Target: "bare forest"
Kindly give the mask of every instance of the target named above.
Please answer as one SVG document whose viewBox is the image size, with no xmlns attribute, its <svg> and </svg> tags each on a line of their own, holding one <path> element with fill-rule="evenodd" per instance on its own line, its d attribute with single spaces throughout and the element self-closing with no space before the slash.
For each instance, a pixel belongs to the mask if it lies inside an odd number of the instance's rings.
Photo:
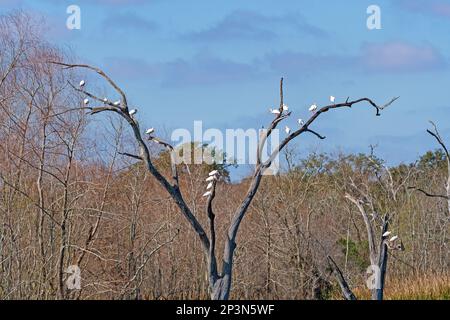
<svg viewBox="0 0 450 320">
<path fill-rule="evenodd" d="M 283 122 L 290 114 L 282 101 L 290 89 L 289 84 L 273 83 L 273 95 L 281 100 L 269 123 L 261 123 L 267 130 L 258 147 L 258 163 L 249 176 L 238 183 L 230 182 L 228 165 L 175 164 L 172 158 L 174 148 L 163 135 L 148 130 L 127 104 L 127 94 L 120 87 L 127 79 L 113 79 L 96 66 L 80 64 L 75 53 L 54 46 L 29 16 L 19 13 L 0 17 L 0 299 L 359 299 L 450 299 L 450 137 L 440 136 L 438 118 L 435 123 L 423 122 L 423 135 L 429 137 L 429 151 L 414 162 L 391 167 L 377 155 L 377 148 L 368 146 L 366 154 L 314 153 L 300 158 L 299 146 L 291 142 L 310 134 L 326 145 L 326 132 L 316 132 L 313 126 L 330 112 L 360 108 L 376 117 L 397 106 L 401 99 L 386 96 L 386 101 L 375 101 L 368 97 L 354 97 L 317 108 L 313 114 L 289 134 L 272 156 L 281 155 L 283 168 L 278 175 L 262 175 L 271 163 L 271 158 L 264 161 L 259 154 L 273 129 L 285 127 Z M 81 273 L 81 288 L 71 289 L 68 284 L 75 265 Z M 372 275 L 376 287 L 368 289 L 368 266 L 377 266 Z"/>
</svg>

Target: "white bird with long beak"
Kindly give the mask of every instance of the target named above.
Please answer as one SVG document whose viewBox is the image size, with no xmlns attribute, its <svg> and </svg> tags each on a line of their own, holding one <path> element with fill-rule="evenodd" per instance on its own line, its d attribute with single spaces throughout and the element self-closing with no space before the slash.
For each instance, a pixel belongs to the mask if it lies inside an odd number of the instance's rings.
<svg viewBox="0 0 450 320">
<path fill-rule="evenodd" d="M 291 130 L 287 125 L 285 128 L 285 130 L 286 134 L 290 134 Z"/>
<path fill-rule="evenodd" d="M 151 128 L 147 129 L 145 133 L 149 135 L 155 132 L 154 128 Z"/>
<path fill-rule="evenodd" d="M 303 119 L 298 119 L 298 121 L 297 121 L 300 126 L 303 126 L 304 124 L 304 123 Z"/>
<path fill-rule="evenodd" d="M 136 114 L 137 113 L 137 109 L 133 109 L 129 111 L 129 115 L 132 116 Z"/>
<path fill-rule="evenodd" d="M 284 104 L 282 106 L 282 110 L 284 111 L 288 111 L 289 109 L 288 105 Z"/>
<path fill-rule="evenodd" d="M 79 84 L 79 85 L 81 88 L 85 86 L 85 81 L 83 80 L 81 80 Z"/>
<path fill-rule="evenodd" d="M 211 182 L 215 180 L 217 180 L 215 176 L 211 176 L 207 178 L 206 181 L 207 182 Z"/>
<path fill-rule="evenodd" d="M 386 232 L 381 236 L 385 237 L 389 237 L 388 236 L 392 234 L 390 233 L 392 232 L 388 231 Z"/>
<path fill-rule="evenodd" d="M 274 109 L 270 108 L 269 111 L 270 113 L 275 114 L 280 114 L 280 111 L 278 109 Z"/>
<path fill-rule="evenodd" d="M 89 103 L 89 99 L 85 98 L 87 99 L 84 99 L 83 103 L 86 105 L 90 104 Z"/>
<path fill-rule="evenodd" d="M 398 239 L 399 237 L 396 235 L 392 237 L 392 239 L 391 237 L 389 241 L 392 242 Z"/>
<path fill-rule="evenodd" d="M 210 190 L 213 186 L 213 182 L 210 182 L 207 186 L 207 190 Z"/>
<path fill-rule="evenodd" d="M 318 108 L 316 104 L 314 104 L 310 106 L 309 111 L 311 112 L 315 112 L 317 109 Z"/>
<path fill-rule="evenodd" d="M 213 193 L 211 191 L 207 191 L 207 192 L 203 194 L 203 197 L 207 197 L 211 195 Z"/>
<path fill-rule="evenodd" d="M 105 97 L 103 100 L 104 103 L 107 103 L 108 101 L 109 100 Z"/>
<path fill-rule="evenodd" d="M 119 106 L 121 103 L 121 101 L 119 100 L 117 101 L 115 101 L 114 104 L 115 106 Z"/>
<path fill-rule="evenodd" d="M 330 96 L 330 102 L 335 103 L 335 97 L 334 96 Z"/>
<path fill-rule="evenodd" d="M 214 170 L 210 172 L 209 175 L 210 176 L 214 176 L 218 174 L 219 173 L 218 170 Z"/>
</svg>

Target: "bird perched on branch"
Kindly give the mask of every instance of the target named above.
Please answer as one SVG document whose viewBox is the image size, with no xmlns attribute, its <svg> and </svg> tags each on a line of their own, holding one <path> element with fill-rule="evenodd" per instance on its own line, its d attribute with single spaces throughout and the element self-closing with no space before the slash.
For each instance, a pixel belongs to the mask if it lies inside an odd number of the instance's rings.
<svg viewBox="0 0 450 320">
<path fill-rule="evenodd" d="M 388 240 L 391 242 L 393 242 L 399 238 L 396 234 L 395 236 L 394 236 Z"/>
</svg>

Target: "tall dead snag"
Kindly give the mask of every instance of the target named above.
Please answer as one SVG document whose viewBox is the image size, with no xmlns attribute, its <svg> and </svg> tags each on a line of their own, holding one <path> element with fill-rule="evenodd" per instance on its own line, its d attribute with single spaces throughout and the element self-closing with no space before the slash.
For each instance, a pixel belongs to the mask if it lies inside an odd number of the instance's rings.
<svg viewBox="0 0 450 320">
<path fill-rule="evenodd" d="M 319 116 L 331 110 L 340 108 L 351 107 L 362 102 L 366 102 L 376 110 L 376 115 L 379 116 L 381 111 L 394 102 L 397 98 L 392 99 L 387 105 L 379 106 L 369 98 L 363 98 L 351 101 L 347 100 L 342 103 L 335 103 L 320 108 L 316 108 L 309 119 L 300 125 L 299 129 L 290 133 L 270 155 L 263 161 L 262 154 L 268 138 L 281 122 L 290 116 L 292 112 L 288 112 L 283 100 L 283 78 L 280 84 L 280 106 L 275 110 L 273 120 L 261 136 L 257 150 L 257 162 L 248 191 L 233 216 L 229 226 L 225 243 L 220 271 L 217 263 L 216 248 L 216 229 L 214 221 L 213 202 L 215 195 L 215 181 L 213 184 L 212 189 L 208 194 L 207 213 L 209 220 L 209 236 L 189 207 L 183 197 L 180 187 L 177 169 L 172 155 L 171 177 L 167 178 L 153 165 L 150 155 L 149 149 L 145 140 L 162 145 L 174 156 L 174 147 L 154 136 L 153 132 L 147 133 L 147 140 L 143 137 L 139 123 L 134 114 L 129 108 L 126 95 L 116 83 L 100 69 L 84 64 L 70 64 L 53 62 L 67 69 L 78 68 L 88 69 L 95 72 L 106 80 L 122 99 L 114 103 L 107 99 L 103 99 L 85 90 L 83 86 L 79 87 L 71 84 L 74 89 L 100 104 L 100 106 L 86 107 L 92 115 L 103 112 L 114 112 L 126 120 L 130 126 L 132 130 L 139 149 L 139 154 L 135 155 L 126 153 L 122 154 L 143 162 L 147 169 L 168 193 L 175 202 L 201 241 L 203 249 L 208 265 L 210 294 L 212 299 L 228 300 L 231 288 L 233 265 L 233 259 L 236 248 L 236 240 L 241 223 L 259 187 L 263 174 L 270 166 L 282 149 L 292 140 L 305 132 L 313 134 L 322 140 L 326 138 L 309 128 Z"/>
<path fill-rule="evenodd" d="M 382 300 L 383 296 L 388 255 L 387 252 L 388 247 L 394 247 L 395 238 L 391 242 L 389 238 L 390 233 L 388 232 L 389 218 L 388 214 L 384 215 L 382 219 L 381 232 L 380 236 L 376 237 L 372 223 L 363 205 L 363 201 L 355 198 L 348 194 L 346 194 L 346 198 L 356 206 L 361 214 L 366 228 L 369 247 L 369 255 L 371 266 L 374 273 L 374 288 L 372 288 L 372 300 Z"/>
<path fill-rule="evenodd" d="M 433 126 L 433 130 L 427 129 L 427 133 L 434 137 L 437 142 L 443 150 L 445 154 L 447 165 L 447 180 L 445 185 L 446 195 L 441 194 L 437 194 L 426 191 L 425 190 L 415 186 L 410 186 L 409 189 L 413 189 L 418 191 L 422 193 L 428 197 L 445 199 L 447 202 L 447 217 L 450 218 L 450 155 L 447 147 L 439 133 L 438 129 L 434 122 L 430 121 L 431 125 Z"/>
</svg>

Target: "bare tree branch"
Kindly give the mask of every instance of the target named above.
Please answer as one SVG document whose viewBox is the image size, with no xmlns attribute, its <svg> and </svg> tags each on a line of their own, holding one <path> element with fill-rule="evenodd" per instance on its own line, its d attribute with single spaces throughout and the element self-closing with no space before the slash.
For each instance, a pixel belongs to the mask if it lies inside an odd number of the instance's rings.
<svg viewBox="0 0 450 320">
<path fill-rule="evenodd" d="M 178 170 L 176 164 L 176 154 L 174 150 L 174 148 L 171 144 L 153 136 L 149 136 L 147 140 L 152 141 L 166 148 L 169 153 L 171 166 L 172 178 L 175 182 L 176 185 L 179 185 L 179 179 Z"/>
<path fill-rule="evenodd" d="M 368 239 L 370 255 L 371 264 L 376 266 L 377 262 L 377 251 L 375 243 L 374 233 L 372 224 L 368 216 L 364 207 L 360 201 L 348 194 L 346 194 L 345 197 L 346 198 L 356 205 L 360 212 L 363 218 L 366 227 Z"/>
<path fill-rule="evenodd" d="M 432 194 L 422 189 L 415 186 L 408 186 L 408 190 L 409 189 L 415 190 L 422 193 L 428 197 L 442 198 L 443 199 L 449 200 L 449 197 L 446 195 Z"/>
<path fill-rule="evenodd" d="M 174 180 L 172 184 L 160 173 L 152 163 L 149 150 L 142 137 L 138 123 L 133 117 L 128 114 L 128 108 L 126 95 L 115 82 L 100 69 L 89 65 L 79 64 L 69 64 L 58 62 L 50 62 L 64 67 L 68 69 L 75 68 L 86 68 L 94 71 L 100 75 L 121 95 L 123 108 L 102 109 L 98 109 L 98 112 L 107 111 L 112 111 L 116 112 L 126 120 L 130 126 L 132 130 L 140 151 L 140 155 L 148 170 L 171 196 L 185 217 L 191 225 L 201 240 L 206 257 L 208 257 L 209 253 L 210 242 L 203 228 L 184 200 L 179 187 L 177 179 Z M 84 89 L 82 93 L 86 93 Z"/>
<path fill-rule="evenodd" d="M 322 140 L 327 138 L 326 137 L 321 135 L 318 133 L 310 129 L 306 129 L 305 132 L 309 132 L 315 135 L 320 139 Z"/>
<path fill-rule="evenodd" d="M 383 106 L 379 106 L 372 100 L 368 98 L 363 98 L 351 101 L 346 101 L 345 103 L 341 103 L 324 106 L 317 111 L 313 113 L 311 117 L 305 122 L 301 128 L 293 132 L 280 143 L 280 144 L 265 163 L 268 168 L 273 161 L 281 151 L 289 142 L 303 133 L 307 131 L 313 133 L 321 139 L 326 138 L 309 129 L 309 127 L 320 115 L 334 109 L 342 108 L 347 107 L 351 108 L 354 105 L 358 104 L 362 102 L 366 102 L 376 109 L 376 116 L 381 116 L 381 110 L 383 110 L 389 106 L 400 97 L 395 97 L 390 101 Z M 277 117 L 276 120 L 284 120 Z"/>
<path fill-rule="evenodd" d="M 448 150 L 445 144 L 442 139 L 438 130 L 437 127 L 434 122 L 430 121 L 430 122 L 434 128 L 434 132 L 428 129 L 427 130 L 427 131 L 430 135 L 434 137 L 444 150 L 446 155 L 447 159 L 450 159 L 450 155 Z"/>
<path fill-rule="evenodd" d="M 126 111 L 128 108 L 127 99 L 125 94 L 121 88 L 108 76 L 100 69 L 86 64 L 70 64 L 59 62 L 53 61 L 49 61 L 49 63 L 62 66 L 66 68 L 67 69 L 78 68 L 82 68 L 89 69 L 94 71 L 106 80 L 120 95 L 121 96 L 123 105 Z"/>
</svg>

